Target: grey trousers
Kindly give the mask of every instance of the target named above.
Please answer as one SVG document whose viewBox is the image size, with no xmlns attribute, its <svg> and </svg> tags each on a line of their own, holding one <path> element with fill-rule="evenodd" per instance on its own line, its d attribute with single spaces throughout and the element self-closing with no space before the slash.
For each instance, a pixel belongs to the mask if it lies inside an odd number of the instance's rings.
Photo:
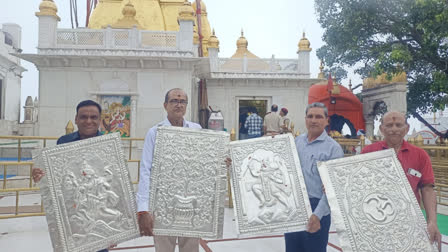
<svg viewBox="0 0 448 252">
<path fill-rule="evenodd" d="M 155 248 L 156 252 L 174 252 L 175 250 L 176 244 L 176 240 L 178 240 L 179 250 L 179 252 L 199 252 L 199 238 L 180 237 L 172 236 L 154 236 L 154 240 Z"/>
</svg>

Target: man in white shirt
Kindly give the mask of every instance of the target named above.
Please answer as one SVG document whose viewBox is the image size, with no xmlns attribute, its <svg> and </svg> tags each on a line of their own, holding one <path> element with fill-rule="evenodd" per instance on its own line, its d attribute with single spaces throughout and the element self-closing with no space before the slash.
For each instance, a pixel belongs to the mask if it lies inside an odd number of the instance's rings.
<svg viewBox="0 0 448 252">
<path fill-rule="evenodd" d="M 138 220 L 140 231 L 142 236 L 152 236 L 153 220 L 152 214 L 149 211 L 150 177 L 154 151 L 157 129 L 158 126 L 173 126 L 191 128 L 202 128 L 199 124 L 187 121 L 184 118 L 188 102 L 188 98 L 186 93 L 181 89 L 175 88 L 168 91 L 165 96 L 164 107 L 167 112 L 167 118 L 150 129 L 145 138 L 141 161 L 140 176 L 137 195 Z M 155 248 L 157 252 L 175 252 L 176 240 L 178 240 L 179 248 L 180 252 L 199 252 L 199 239 L 195 238 L 168 236 L 154 236 Z"/>
</svg>

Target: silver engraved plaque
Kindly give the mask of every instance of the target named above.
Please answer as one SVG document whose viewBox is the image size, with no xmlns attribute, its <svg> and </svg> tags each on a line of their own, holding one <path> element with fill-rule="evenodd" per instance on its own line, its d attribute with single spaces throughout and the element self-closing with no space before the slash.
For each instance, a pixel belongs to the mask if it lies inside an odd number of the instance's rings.
<svg viewBox="0 0 448 252">
<path fill-rule="evenodd" d="M 230 146 L 231 150 L 232 165 L 231 182 L 237 227 L 237 233 L 243 235 L 297 231 L 302 231 L 306 229 L 306 225 L 312 212 L 295 144 L 292 135 L 284 134 L 273 137 L 265 137 L 241 141 L 231 142 Z"/>
<path fill-rule="evenodd" d="M 154 216 L 154 235 L 160 235 L 222 239 L 224 215 L 224 203 L 227 183 L 225 159 L 228 155 L 229 134 L 215 131 L 166 126 L 157 127 L 157 133 L 151 173 L 150 194 L 150 210 Z"/>
<path fill-rule="evenodd" d="M 393 149 L 386 150 L 318 163 L 318 169 L 325 188 L 332 215 L 332 220 L 337 230 L 341 246 L 344 252 L 357 251 L 394 251 L 398 252 L 411 251 L 437 251 L 436 247 L 430 244 L 426 223 L 411 187 Z"/>
<path fill-rule="evenodd" d="M 126 241 L 140 236 L 136 216 L 136 204 L 128 170 L 124 158 L 120 137 L 118 133 L 101 136 L 43 149 L 41 153 L 37 154 L 33 158 L 44 171 L 45 175 L 39 184 L 44 205 L 51 239 L 54 251 L 75 252 L 96 251 L 107 248 L 111 245 Z"/>
</svg>

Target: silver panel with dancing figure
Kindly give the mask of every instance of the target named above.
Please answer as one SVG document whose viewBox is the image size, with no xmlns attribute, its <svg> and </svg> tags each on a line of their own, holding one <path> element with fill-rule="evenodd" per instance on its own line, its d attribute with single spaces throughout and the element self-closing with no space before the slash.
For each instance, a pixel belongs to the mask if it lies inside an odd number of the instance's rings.
<svg viewBox="0 0 448 252">
<path fill-rule="evenodd" d="M 151 174 L 150 197 L 150 210 L 154 216 L 154 234 L 161 235 L 218 239 L 222 237 L 224 216 L 224 203 L 227 183 L 225 159 L 228 155 L 228 143 L 230 139 L 229 134 L 210 130 L 165 126 L 158 126 Z"/>
<path fill-rule="evenodd" d="M 45 175 L 39 183 L 49 229 L 50 236 L 54 251 L 73 252 L 96 251 L 107 248 L 111 245 L 126 241 L 140 236 L 136 216 L 136 204 L 129 173 L 124 157 L 119 133 L 115 133 L 47 148 L 33 154 L 33 159 L 36 167 L 44 169 Z"/>
<path fill-rule="evenodd" d="M 291 134 L 272 136 L 234 142 L 230 144 L 231 149 L 232 167 L 231 181 L 235 214 L 238 234 L 245 236 L 264 233 L 275 233 L 305 230 L 308 220 L 312 213 L 295 143 Z"/>
<path fill-rule="evenodd" d="M 318 163 L 318 169 L 325 188 L 332 215 L 332 221 L 335 225 L 343 252 L 358 251 L 395 251 L 399 252 L 418 251 L 437 251 L 436 247 L 430 243 L 426 223 L 412 189 L 398 159 L 393 149 L 381 151 Z"/>
</svg>

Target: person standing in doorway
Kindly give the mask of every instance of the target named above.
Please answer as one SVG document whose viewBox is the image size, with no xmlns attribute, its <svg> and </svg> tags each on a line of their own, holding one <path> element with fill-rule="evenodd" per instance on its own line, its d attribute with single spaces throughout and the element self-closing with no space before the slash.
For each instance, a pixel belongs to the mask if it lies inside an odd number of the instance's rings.
<svg viewBox="0 0 448 252">
<path fill-rule="evenodd" d="M 271 112 L 265 115 L 264 120 L 263 127 L 265 135 L 270 136 L 280 134 L 281 130 L 281 119 L 279 115 L 277 114 L 278 108 L 279 107 L 275 104 L 274 103 L 271 107 Z"/>
<path fill-rule="evenodd" d="M 290 120 L 287 116 L 288 112 L 288 110 L 287 108 L 282 108 L 280 111 L 281 122 L 280 120 L 281 127 L 281 132 L 283 133 L 287 133 L 289 132 Z"/>
<path fill-rule="evenodd" d="M 248 138 L 254 138 L 262 136 L 263 119 L 257 114 L 257 110 L 254 106 L 249 108 L 250 115 L 248 116 L 244 125 L 248 130 Z"/>
<path fill-rule="evenodd" d="M 240 108 L 239 123 L 239 140 L 243 140 L 248 138 L 248 130 L 245 126 L 245 123 L 248 116 L 248 110 L 245 106 L 244 108 Z"/>
</svg>

